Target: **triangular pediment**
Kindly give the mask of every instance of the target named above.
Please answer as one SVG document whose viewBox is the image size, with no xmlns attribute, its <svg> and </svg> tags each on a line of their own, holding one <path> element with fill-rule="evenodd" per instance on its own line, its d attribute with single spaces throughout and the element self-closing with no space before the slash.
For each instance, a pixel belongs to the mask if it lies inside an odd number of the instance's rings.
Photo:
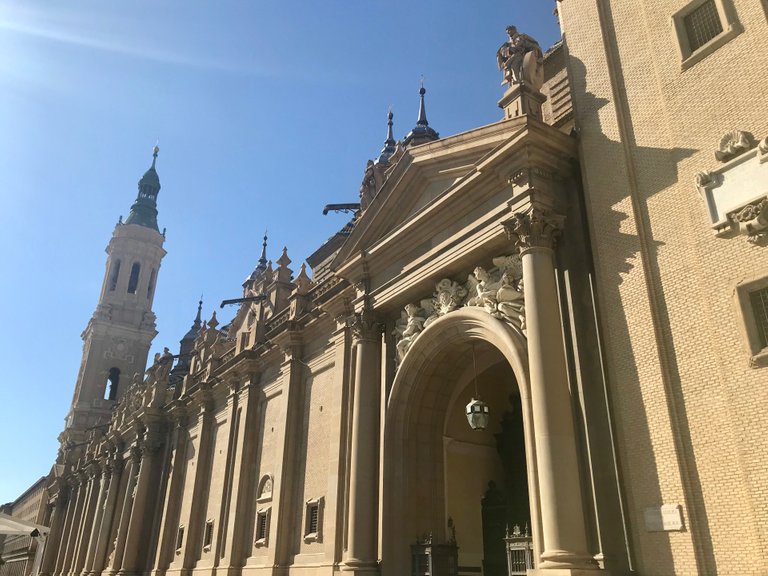
<svg viewBox="0 0 768 576">
<path fill-rule="evenodd" d="M 407 149 L 394 167 L 387 172 L 384 184 L 356 224 L 352 233 L 334 259 L 333 268 L 338 269 L 351 256 L 367 250 L 381 240 L 389 236 L 441 196 L 475 174 L 480 163 L 526 124 L 525 116 L 517 119 L 503 121 L 443 139 Z"/>
</svg>

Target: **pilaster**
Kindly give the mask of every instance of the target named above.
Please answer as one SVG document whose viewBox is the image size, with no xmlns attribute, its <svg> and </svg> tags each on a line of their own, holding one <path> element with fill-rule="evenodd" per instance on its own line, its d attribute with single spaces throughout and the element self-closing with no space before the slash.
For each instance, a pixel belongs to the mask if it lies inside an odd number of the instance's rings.
<svg viewBox="0 0 768 576">
<path fill-rule="evenodd" d="M 546 574 L 558 573 L 573 574 L 577 571 L 598 569 L 597 564 L 588 552 L 576 440 L 564 345 L 564 341 L 555 272 L 554 251 L 555 242 L 564 224 L 564 219 L 557 209 L 556 197 L 531 188 L 513 200 L 513 218 L 506 225 L 507 233 L 521 254 L 526 297 L 525 304 L 534 434 L 538 474 L 543 540 L 543 551 L 536 570 Z"/>
</svg>

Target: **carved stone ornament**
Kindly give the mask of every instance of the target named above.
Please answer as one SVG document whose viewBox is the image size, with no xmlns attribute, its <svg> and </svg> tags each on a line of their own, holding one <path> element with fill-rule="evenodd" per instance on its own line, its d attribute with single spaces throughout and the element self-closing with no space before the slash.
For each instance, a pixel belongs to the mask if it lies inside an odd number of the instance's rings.
<svg viewBox="0 0 768 576">
<path fill-rule="evenodd" d="M 534 208 L 527 212 L 514 214 L 513 219 L 505 224 L 505 229 L 510 240 L 514 241 L 520 252 L 537 247 L 554 249 L 557 237 L 561 234 L 564 218 L 549 211 Z"/>
<path fill-rule="evenodd" d="M 736 223 L 741 233 L 747 236 L 748 241 L 754 243 L 758 243 L 768 237 L 768 196 L 755 203 L 749 204 L 740 210 L 730 215 L 730 218 Z"/>
<path fill-rule="evenodd" d="M 347 325 L 351 328 L 353 340 L 356 343 L 363 341 L 376 341 L 381 333 L 381 325 L 375 320 L 371 318 L 369 312 L 364 312 L 352 316 L 347 319 Z"/>
<path fill-rule="evenodd" d="M 721 162 L 725 162 L 749 150 L 754 147 L 754 142 L 752 137 L 749 133 L 738 130 L 734 130 L 727 133 L 723 136 L 715 153 L 715 158 Z"/>
<path fill-rule="evenodd" d="M 749 242 L 764 245 L 768 242 L 768 212 L 765 207 L 768 198 L 766 186 L 768 179 L 768 138 L 764 138 L 757 145 L 749 133 L 734 130 L 725 135 L 722 139 L 715 157 L 725 163 L 708 171 L 699 172 L 695 177 L 695 184 L 705 204 L 709 221 L 716 236 L 722 237 L 745 236 Z"/>
<path fill-rule="evenodd" d="M 395 326 L 393 333 L 396 344 L 396 363 L 400 363 L 414 342 L 430 324 L 440 317 L 466 306 L 480 307 L 492 316 L 508 323 L 525 335 L 525 312 L 523 286 L 523 274 L 521 257 L 517 254 L 508 256 L 500 256 L 493 259 L 494 267 L 488 270 L 478 265 L 467 277 L 466 283 L 462 284 L 447 278 L 439 281 L 431 298 L 422 299 L 418 304 L 412 302 L 406 306 Z"/>
</svg>

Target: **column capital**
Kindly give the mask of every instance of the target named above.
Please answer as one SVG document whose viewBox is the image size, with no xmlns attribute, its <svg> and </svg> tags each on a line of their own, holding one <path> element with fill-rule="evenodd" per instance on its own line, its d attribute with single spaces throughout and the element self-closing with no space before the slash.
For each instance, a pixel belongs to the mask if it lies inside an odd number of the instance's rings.
<svg viewBox="0 0 768 576">
<path fill-rule="evenodd" d="M 531 205 L 527 209 L 514 213 L 512 219 L 504 223 L 505 231 L 509 239 L 513 241 L 518 251 L 522 254 L 536 248 L 554 249 L 558 238 L 563 229 L 565 217 L 549 209 Z"/>
<path fill-rule="evenodd" d="M 382 330 L 382 326 L 369 310 L 364 311 L 348 317 L 346 321 L 347 326 L 351 328 L 353 343 L 355 345 L 365 341 L 370 342 L 378 341 Z"/>
</svg>

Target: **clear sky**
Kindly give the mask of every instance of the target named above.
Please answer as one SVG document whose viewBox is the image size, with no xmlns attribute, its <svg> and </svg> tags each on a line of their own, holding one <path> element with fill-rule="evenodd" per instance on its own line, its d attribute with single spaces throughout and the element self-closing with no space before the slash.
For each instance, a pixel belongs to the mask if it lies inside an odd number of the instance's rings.
<svg viewBox="0 0 768 576">
<path fill-rule="evenodd" d="M 80 364 L 82 345 L 80 335 L 95 308 L 104 273 L 105 249 L 119 215 L 127 216 L 137 191 L 137 181 L 151 163 L 151 147 L 159 140 L 159 226 L 167 228 L 166 256 L 160 269 L 154 305 L 159 331 L 149 357 L 166 345 L 173 350 L 191 325 L 201 293 L 207 318 L 222 299 L 242 296 L 242 282 L 257 263 L 265 227 L 269 230 L 268 258 L 276 260 L 285 245 L 297 274 L 302 261 L 347 221 L 346 215 L 321 215 L 325 203 L 356 202 L 366 160 L 377 156 L 386 135 L 386 111 L 393 106 L 396 138 L 400 139 L 416 124 L 419 78 L 424 75 L 428 121 L 443 137 L 500 120 L 501 76 L 494 57 L 508 23 L 538 39 L 544 50 L 560 37 L 552 2 L 548 0 L 326 0 L 110 1 L 100 0 L 0 0 L 0 301 L 3 307 L 0 334 L 0 503 L 13 500 L 52 466 Z M 218 315 L 226 323 L 236 310 L 228 308 Z"/>
</svg>

